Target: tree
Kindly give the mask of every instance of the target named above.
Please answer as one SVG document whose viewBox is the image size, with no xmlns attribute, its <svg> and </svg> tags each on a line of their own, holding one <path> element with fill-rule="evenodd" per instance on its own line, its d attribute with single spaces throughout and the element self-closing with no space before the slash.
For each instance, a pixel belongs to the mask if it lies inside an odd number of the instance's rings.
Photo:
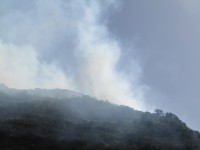
<svg viewBox="0 0 200 150">
<path fill-rule="evenodd" d="M 154 112 L 159 116 L 164 116 L 164 115 L 163 111 L 159 109 L 155 109 Z"/>
<path fill-rule="evenodd" d="M 171 118 L 179 120 L 177 116 L 175 114 L 171 113 L 165 113 L 165 117 L 167 118 Z"/>
</svg>

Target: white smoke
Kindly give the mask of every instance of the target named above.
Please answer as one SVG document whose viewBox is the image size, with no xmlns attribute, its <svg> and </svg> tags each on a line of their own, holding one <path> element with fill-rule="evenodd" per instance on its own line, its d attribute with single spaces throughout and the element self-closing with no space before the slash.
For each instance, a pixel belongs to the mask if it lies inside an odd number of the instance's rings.
<svg viewBox="0 0 200 150">
<path fill-rule="evenodd" d="M 71 83 L 60 70 L 57 70 L 55 66 L 52 64 L 42 64 L 38 61 L 36 52 L 35 51 L 32 47 L 26 46 L 17 46 L 12 44 L 4 43 L 0 42 L 0 81 L 11 87 L 16 88 L 33 88 L 37 87 L 48 88 L 72 88 L 73 86 Z"/>
<path fill-rule="evenodd" d="M 117 41 L 110 35 L 103 19 L 111 6 L 115 4 L 115 1 L 91 1 L 85 0 L 81 1 L 73 0 L 66 1 L 62 0 L 45 0 L 43 1 L 37 0 L 28 4 L 23 0 L 18 2 L 10 0 L 3 1 L 0 10 L 3 14 L 0 23 L 0 38 L 4 41 L 0 43 L 0 81 L 12 87 L 21 88 L 32 88 L 36 87 L 55 88 L 66 88 L 79 91 L 96 97 L 100 99 L 106 99 L 114 103 L 127 105 L 139 109 L 145 109 L 142 102 L 143 94 L 141 86 L 132 85 L 127 75 L 117 70 L 117 65 L 119 62 L 122 51 Z M 133 69 L 136 77 L 138 74 L 137 69 Z"/>
</svg>

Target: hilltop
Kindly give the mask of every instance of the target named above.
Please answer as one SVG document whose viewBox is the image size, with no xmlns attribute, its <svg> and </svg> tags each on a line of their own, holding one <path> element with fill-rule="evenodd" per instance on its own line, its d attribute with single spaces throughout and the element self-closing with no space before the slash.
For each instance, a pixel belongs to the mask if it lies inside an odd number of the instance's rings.
<svg viewBox="0 0 200 150">
<path fill-rule="evenodd" d="M 21 90 L 11 89 L 2 84 L 0 86 L 0 149 L 3 150 L 11 149 L 16 150 L 34 150 L 38 149 L 47 150 L 73 150 L 101 150 L 99 149 L 114 150 L 200 150 L 200 133 L 191 129 L 174 114 L 170 113 L 165 113 L 158 109 L 154 113 L 138 111 L 126 106 L 112 104 L 107 101 L 99 100 L 89 96 L 68 90 L 56 89 L 49 90 L 45 89 L 25 90 Z"/>
</svg>

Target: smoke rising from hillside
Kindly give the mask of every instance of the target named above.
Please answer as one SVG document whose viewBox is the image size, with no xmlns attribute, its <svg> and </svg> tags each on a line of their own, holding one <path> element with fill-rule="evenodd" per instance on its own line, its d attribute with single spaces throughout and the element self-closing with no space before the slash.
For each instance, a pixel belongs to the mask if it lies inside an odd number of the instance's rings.
<svg viewBox="0 0 200 150">
<path fill-rule="evenodd" d="M 71 0 L 67 1 L 61 0 L 46 0 L 42 1 L 38 0 L 33 1 L 21 0 L 22 1 L 12 0 L 9 1 L 3 0 L 0 9 L 1 14 L 0 27 L 0 37 L 1 41 L 0 46 L 0 81 L 11 87 L 20 88 L 32 88 L 36 87 L 49 88 L 66 88 L 82 92 L 96 97 L 100 99 L 106 99 L 114 103 L 127 105 L 139 109 L 145 109 L 142 102 L 143 96 L 143 92 L 142 87 L 137 82 L 140 70 L 137 64 L 132 64 L 132 74 L 131 78 L 121 71 L 117 70 L 117 65 L 120 64 L 122 49 L 119 42 L 111 36 L 106 27 L 106 19 L 109 17 L 108 10 L 114 11 L 114 6 L 118 2 L 114 1 L 109 1 L 105 2 L 84 0 L 85 1 Z M 135 85 L 131 85 L 131 81 L 135 81 Z"/>
</svg>

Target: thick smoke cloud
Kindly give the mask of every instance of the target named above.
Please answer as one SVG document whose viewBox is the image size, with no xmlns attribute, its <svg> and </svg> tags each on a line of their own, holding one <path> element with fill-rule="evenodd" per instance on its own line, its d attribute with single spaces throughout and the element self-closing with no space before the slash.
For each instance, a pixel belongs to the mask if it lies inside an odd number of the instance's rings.
<svg viewBox="0 0 200 150">
<path fill-rule="evenodd" d="M 0 73 L 1 71 L 0 78 L 1 82 L 3 82 L 10 86 L 14 88 L 30 88 L 39 87 L 46 88 L 44 87 L 53 88 L 60 88 L 73 87 L 69 80 L 66 79 L 64 74 L 60 71 L 56 69 L 56 67 L 52 64 L 48 64 L 48 65 L 40 63 L 37 58 L 37 55 L 32 47 L 26 46 L 18 46 L 11 44 L 0 42 Z"/>
<path fill-rule="evenodd" d="M 19 88 L 32 88 L 36 87 L 49 88 L 66 88 L 78 91 L 95 96 L 100 99 L 106 99 L 118 104 L 128 105 L 137 109 L 145 109 L 142 102 L 143 96 L 142 87 L 138 83 L 138 77 L 140 73 L 138 65 L 133 62 L 133 70 L 131 78 L 117 68 L 120 63 L 121 57 L 123 52 L 118 41 L 111 36 L 106 26 L 106 22 L 109 15 L 108 9 L 113 13 L 117 1 L 93 1 L 85 0 L 81 1 L 75 0 L 70 0 L 66 1 L 62 0 L 37 0 L 33 1 L 21 0 L 20 2 L 16 0 L 3 0 L 0 9 L 0 37 L 1 41 L 0 46 L 0 82 L 3 82 L 9 86 Z M 134 81 L 134 85 L 130 84 Z"/>
</svg>

